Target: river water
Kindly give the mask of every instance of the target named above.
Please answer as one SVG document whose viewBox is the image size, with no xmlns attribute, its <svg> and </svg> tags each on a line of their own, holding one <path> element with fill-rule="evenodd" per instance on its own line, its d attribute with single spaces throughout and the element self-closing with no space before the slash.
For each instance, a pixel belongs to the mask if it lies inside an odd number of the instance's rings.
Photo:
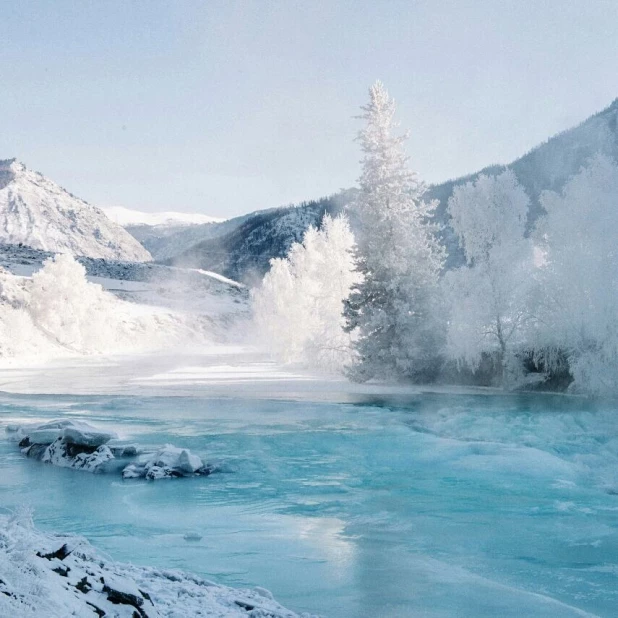
<svg viewBox="0 0 618 618">
<path fill-rule="evenodd" d="M 172 444 L 189 448 L 221 471 L 208 477 L 150 482 L 57 468 L 24 458 L 14 444 L 0 439 L 0 505 L 8 509 L 27 504 L 34 509 L 35 523 L 43 529 L 81 534 L 116 560 L 189 570 L 230 586 L 265 586 L 289 609 L 314 612 L 333 618 L 568 616 L 617 616 L 618 612 L 618 410 L 615 403 L 592 403 L 564 396 L 426 394 L 393 398 L 360 396 L 318 402 L 236 398 L 0 395 L 0 423 L 34 422 L 69 416 L 117 431 L 122 437 L 142 445 Z"/>
</svg>

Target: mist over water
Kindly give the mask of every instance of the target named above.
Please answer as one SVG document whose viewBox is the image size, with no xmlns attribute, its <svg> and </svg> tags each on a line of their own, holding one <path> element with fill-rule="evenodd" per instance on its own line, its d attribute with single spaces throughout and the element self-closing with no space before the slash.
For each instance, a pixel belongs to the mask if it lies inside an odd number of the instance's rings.
<svg viewBox="0 0 618 618">
<path fill-rule="evenodd" d="M 6 509 L 29 503 L 35 510 L 35 522 L 44 529 L 82 534 L 117 560 L 195 571 L 226 585 L 263 585 L 292 610 L 317 612 L 335 618 L 433 616 L 614 616 L 618 597 L 618 422 L 614 403 L 595 403 L 570 397 L 424 394 L 397 398 L 357 398 L 351 403 L 195 398 L 1 396 L 0 423 L 50 420 L 61 415 L 88 420 L 141 445 L 170 443 L 190 449 L 222 470 L 210 477 L 153 482 L 120 480 L 116 475 L 96 475 L 49 466 L 24 458 L 14 444 L 0 440 L 0 505 Z M 203 538 L 195 542 L 184 538 L 195 533 Z"/>
</svg>

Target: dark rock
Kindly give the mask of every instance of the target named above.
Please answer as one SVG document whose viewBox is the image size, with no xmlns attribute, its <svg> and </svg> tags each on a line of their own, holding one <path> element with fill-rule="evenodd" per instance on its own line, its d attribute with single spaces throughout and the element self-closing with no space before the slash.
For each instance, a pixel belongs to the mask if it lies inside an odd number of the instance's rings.
<svg viewBox="0 0 618 618">
<path fill-rule="evenodd" d="M 152 604 L 152 600 L 150 596 L 147 592 L 145 592 L 140 589 L 139 590 L 140 594 L 147 600 L 151 602 Z"/>
<path fill-rule="evenodd" d="M 114 604 L 121 604 L 130 605 L 136 607 L 140 607 L 144 604 L 144 599 L 135 595 L 115 590 L 104 584 L 103 588 L 103 592 L 107 593 L 109 601 Z"/>
<path fill-rule="evenodd" d="M 71 567 L 67 567 L 59 566 L 51 570 L 63 577 L 67 577 Z"/>
<path fill-rule="evenodd" d="M 43 459 L 44 456 L 47 449 L 47 445 L 43 444 L 33 444 L 26 448 L 23 452 L 29 457 L 39 461 Z"/>
<path fill-rule="evenodd" d="M 63 544 L 57 551 L 46 554 L 42 554 L 39 552 L 37 552 L 36 556 L 50 560 L 55 559 L 63 560 L 73 552 L 69 549 L 67 544 Z"/>
<path fill-rule="evenodd" d="M 83 577 L 75 586 L 75 588 L 85 594 L 87 594 L 92 588 L 91 584 L 88 582 L 87 577 Z"/>
<path fill-rule="evenodd" d="M 91 606 L 99 618 L 104 618 L 102 617 L 106 616 L 106 612 L 92 603 L 90 602 L 86 602 L 87 605 Z"/>
</svg>

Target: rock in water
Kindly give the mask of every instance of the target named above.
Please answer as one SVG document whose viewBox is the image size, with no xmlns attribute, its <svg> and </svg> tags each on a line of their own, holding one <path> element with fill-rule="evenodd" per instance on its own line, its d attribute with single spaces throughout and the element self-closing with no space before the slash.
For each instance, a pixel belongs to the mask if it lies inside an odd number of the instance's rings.
<svg viewBox="0 0 618 618">
<path fill-rule="evenodd" d="M 137 446 L 130 444 L 119 444 L 111 441 L 117 439 L 116 433 L 100 430 L 85 422 L 72 420 L 55 420 L 41 425 L 29 426 L 9 425 L 6 429 L 9 439 L 18 442 L 22 452 L 31 458 L 58 466 L 83 470 L 96 473 L 115 466 L 106 465 L 117 458 L 138 458 L 123 468 L 122 475 L 125 479 L 136 478 L 157 479 L 208 475 L 214 470 L 187 449 L 179 448 L 169 444 L 155 451 L 138 456 L 139 450 Z M 119 470 L 123 464 L 120 460 L 115 468 Z"/>
<path fill-rule="evenodd" d="M 144 455 L 135 463 L 129 465 L 123 471 L 123 478 L 143 478 L 154 480 L 177 477 L 207 475 L 213 472 L 198 456 L 194 455 L 187 449 L 178 448 L 168 444 L 154 453 Z"/>
<path fill-rule="evenodd" d="M 7 431 L 12 440 L 19 440 L 19 444 L 25 454 L 32 458 L 61 467 L 69 467 L 94 472 L 100 472 L 108 461 L 114 459 L 114 455 L 106 443 L 115 438 L 117 434 L 100 430 L 85 422 L 70 420 L 57 420 L 33 427 L 23 426 L 15 426 L 7 427 Z"/>
<path fill-rule="evenodd" d="M 60 467 L 67 467 L 84 470 L 96 473 L 101 471 L 105 464 L 114 458 L 114 456 L 109 448 L 105 445 L 94 448 L 89 446 L 84 446 L 72 444 L 67 442 L 66 438 L 59 438 L 45 449 L 42 453 L 38 450 L 35 451 L 37 458 L 46 463 L 50 463 Z M 34 445 L 26 449 L 26 454 L 30 456 L 33 448 L 41 445 Z"/>
</svg>

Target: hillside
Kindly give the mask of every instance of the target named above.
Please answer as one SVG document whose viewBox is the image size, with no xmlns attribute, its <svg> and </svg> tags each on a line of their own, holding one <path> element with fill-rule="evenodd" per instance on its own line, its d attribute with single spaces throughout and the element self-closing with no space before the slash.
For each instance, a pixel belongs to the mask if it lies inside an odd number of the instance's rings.
<svg viewBox="0 0 618 618">
<path fill-rule="evenodd" d="M 101 210 L 74 196 L 41 174 L 30 170 L 14 159 L 0 161 L 0 242 L 16 245 L 22 244 L 37 249 L 53 252 L 68 252 L 74 255 L 116 260 L 137 261 L 147 261 L 151 259 L 150 254 L 123 228 L 110 220 Z"/>
<path fill-rule="evenodd" d="M 355 191 L 349 190 L 328 198 L 306 202 L 297 206 L 262 211 L 220 223 L 195 226 L 186 230 L 176 230 L 164 237 L 144 237 L 139 230 L 128 228 L 152 252 L 156 259 L 167 263 L 213 270 L 233 279 L 251 282 L 266 273 L 270 258 L 284 256 L 291 244 L 301 239 L 308 225 L 318 225 L 324 213 L 337 213 L 351 202 Z M 508 167 L 514 170 L 531 199 L 529 226 L 543 213 L 538 200 L 543 190 L 559 191 L 565 183 L 590 157 L 599 152 L 618 159 L 618 99 L 607 108 L 575 127 L 553 137 L 508 165 L 492 165 L 470 175 L 428 187 L 427 199 L 437 199 L 439 203 L 435 217 L 444 224 L 443 238 L 449 253 L 448 266 L 456 266 L 462 258 L 456 237 L 449 225 L 446 207 L 454 187 L 476 179 L 481 174 L 496 175 Z"/>
<path fill-rule="evenodd" d="M 124 228 L 139 241 L 151 254 L 156 261 L 163 261 L 172 258 L 203 241 L 225 235 L 235 229 L 256 213 L 252 213 L 219 222 L 213 222 L 194 225 L 181 225 L 176 223 L 168 225 L 128 225 Z"/>
<path fill-rule="evenodd" d="M 187 267 L 199 267 L 218 272 L 233 279 L 249 283 L 259 280 L 268 269 L 270 259 L 285 256 L 292 243 L 300 241 L 306 229 L 311 225 L 318 227 L 325 213 L 335 214 L 343 209 L 351 198 L 351 192 L 345 192 L 335 196 L 305 203 L 300 205 L 257 212 L 249 216 L 229 231 L 204 240 L 165 262 L 169 264 Z"/>
<path fill-rule="evenodd" d="M 448 200 L 456 186 L 476 180 L 480 174 L 496 175 L 508 168 L 512 169 L 530 197 L 531 203 L 528 223 L 530 227 L 543 212 L 539 202 L 540 195 L 544 190 L 560 191 L 567 180 L 581 168 L 589 158 L 598 153 L 605 154 L 618 161 L 618 98 L 609 107 L 587 119 L 579 125 L 554 136 L 508 165 L 492 165 L 472 174 L 429 187 L 427 195 L 429 199 L 437 199 L 440 203 L 436 213 L 438 219 L 448 225 L 446 210 Z M 449 227 L 445 232 L 445 236 L 451 259 L 459 256 L 458 246 Z"/>
</svg>

